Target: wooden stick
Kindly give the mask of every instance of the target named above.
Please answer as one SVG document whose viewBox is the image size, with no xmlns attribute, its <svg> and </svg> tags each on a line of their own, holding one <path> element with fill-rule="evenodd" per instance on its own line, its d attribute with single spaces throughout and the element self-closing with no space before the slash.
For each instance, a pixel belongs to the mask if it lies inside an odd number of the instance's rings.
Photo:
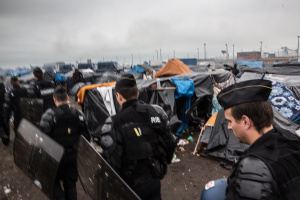
<svg viewBox="0 0 300 200">
<path fill-rule="evenodd" d="M 197 150 L 198 145 L 200 140 L 200 136 L 201 137 L 203 132 L 205 128 L 205 126 L 202 126 L 202 128 L 198 138 L 197 143 L 194 150 L 193 155 L 195 155 Z"/>
</svg>

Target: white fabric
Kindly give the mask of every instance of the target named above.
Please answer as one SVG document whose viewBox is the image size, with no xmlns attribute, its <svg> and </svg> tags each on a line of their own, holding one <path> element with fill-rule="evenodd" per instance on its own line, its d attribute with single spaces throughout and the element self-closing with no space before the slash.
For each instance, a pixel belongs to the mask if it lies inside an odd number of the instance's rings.
<svg viewBox="0 0 300 200">
<path fill-rule="evenodd" d="M 108 86 L 110 87 L 98 87 L 97 89 L 99 93 L 100 93 L 106 107 L 110 115 L 114 115 L 116 114 L 116 110 L 115 109 L 113 97 L 112 90 L 112 86 Z"/>
</svg>

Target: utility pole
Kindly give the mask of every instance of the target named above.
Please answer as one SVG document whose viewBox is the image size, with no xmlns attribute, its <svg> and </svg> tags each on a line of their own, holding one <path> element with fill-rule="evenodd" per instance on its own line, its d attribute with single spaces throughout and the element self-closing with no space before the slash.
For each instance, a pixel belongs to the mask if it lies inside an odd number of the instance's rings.
<svg viewBox="0 0 300 200">
<path fill-rule="evenodd" d="M 298 60 L 299 58 L 299 38 L 300 36 L 297 36 L 298 40 L 298 43 L 297 54 Z"/>
<path fill-rule="evenodd" d="M 174 56 L 174 60 L 175 58 L 175 50 L 173 50 Z"/>
<path fill-rule="evenodd" d="M 204 58 L 206 61 L 206 43 L 204 43 Z"/>
<path fill-rule="evenodd" d="M 155 51 L 157 54 L 157 61 L 158 59 L 158 50 L 155 50 Z"/>
<path fill-rule="evenodd" d="M 133 68 L 133 54 L 131 54 L 132 60 L 132 65 L 131 65 Z"/>
<path fill-rule="evenodd" d="M 199 48 L 197 48 L 198 54 L 198 61 L 199 59 Z"/>
<path fill-rule="evenodd" d="M 162 60 L 161 48 L 160 51 L 160 60 Z"/>
<path fill-rule="evenodd" d="M 228 65 L 228 47 L 226 42 L 225 46 L 226 44 L 226 59 Z"/>
<path fill-rule="evenodd" d="M 260 51 L 261 55 L 262 58 L 262 41 L 260 41 L 261 45 Z"/>
<path fill-rule="evenodd" d="M 233 63 L 234 61 L 234 43 L 233 45 Z"/>
</svg>

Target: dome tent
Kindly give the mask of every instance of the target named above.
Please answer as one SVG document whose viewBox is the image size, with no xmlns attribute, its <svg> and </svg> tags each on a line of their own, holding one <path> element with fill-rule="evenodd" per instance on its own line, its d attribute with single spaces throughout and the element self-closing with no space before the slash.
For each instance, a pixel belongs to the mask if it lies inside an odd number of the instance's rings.
<svg viewBox="0 0 300 200">
<path fill-rule="evenodd" d="M 181 61 L 177 59 L 171 59 L 155 74 L 154 78 L 156 78 L 164 76 L 170 76 L 175 75 L 188 73 L 192 73 L 192 72 L 187 65 L 186 65 Z"/>
</svg>

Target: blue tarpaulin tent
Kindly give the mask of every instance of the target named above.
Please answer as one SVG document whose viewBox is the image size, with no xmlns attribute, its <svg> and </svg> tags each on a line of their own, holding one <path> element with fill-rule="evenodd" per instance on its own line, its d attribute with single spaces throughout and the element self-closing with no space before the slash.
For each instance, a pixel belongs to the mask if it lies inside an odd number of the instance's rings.
<svg viewBox="0 0 300 200">
<path fill-rule="evenodd" d="M 262 62 L 264 61 L 236 61 L 234 62 L 238 65 L 236 66 L 244 66 L 259 67 L 265 67 L 264 63 Z"/>
<path fill-rule="evenodd" d="M 146 71 L 144 69 L 137 65 L 136 65 L 126 73 L 135 73 L 133 72 L 138 73 L 143 73 Z"/>
</svg>

